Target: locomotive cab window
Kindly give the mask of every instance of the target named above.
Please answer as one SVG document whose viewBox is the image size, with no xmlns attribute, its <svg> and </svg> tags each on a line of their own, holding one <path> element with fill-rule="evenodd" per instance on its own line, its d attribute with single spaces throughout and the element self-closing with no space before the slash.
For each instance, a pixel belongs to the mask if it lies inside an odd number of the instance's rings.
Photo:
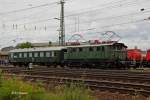
<svg viewBox="0 0 150 100">
<path fill-rule="evenodd" d="M 122 46 L 118 46 L 118 50 L 122 50 Z"/>
<path fill-rule="evenodd" d="M 84 50 L 81 48 L 79 48 L 79 52 L 82 52 Z"/>
</svg>

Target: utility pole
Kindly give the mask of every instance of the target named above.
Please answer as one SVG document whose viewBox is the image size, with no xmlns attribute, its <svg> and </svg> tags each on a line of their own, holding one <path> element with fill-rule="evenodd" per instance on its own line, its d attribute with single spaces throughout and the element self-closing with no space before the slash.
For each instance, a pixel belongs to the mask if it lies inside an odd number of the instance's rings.
<svg viewBox="0 0 150 100">
<path fill-rule="evenodd" d="M 60 0 L 61 9 L 60 18 L 60 27 L 59 40 L 59 45 L 61 46 L 65 46 L 65 30 L 64 17 L 64 5 L 65 1 L 64 0 Z"/>
</svg>

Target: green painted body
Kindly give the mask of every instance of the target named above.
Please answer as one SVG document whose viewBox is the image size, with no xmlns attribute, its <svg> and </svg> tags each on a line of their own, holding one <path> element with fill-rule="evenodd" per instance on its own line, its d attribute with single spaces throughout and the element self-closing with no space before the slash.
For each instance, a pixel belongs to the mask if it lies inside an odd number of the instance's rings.
<svg viewBox="0 0 150 100">
<path fill-rule="evenodd" d="M 46 55 L 47 54 L 45 53 L 49 51 L 41 51 L 39 52 L 19 52 L 13 53 L 13 57 L 14 56 L 12 59 L 11 54 L 9 54 L 10 56 L 9 57 L 11 58 L 8 58 L 12 61 L 10 62 L 26 63 L 59 63 L 61 58 L 61 52 L 59 51 L 52 51 L 54 52 L 53 56 L 51 53 L 51 56 L 47 57 Z M 41 58 L 40 53 L 43 52 L 43 53 L 44 54 Z M 24 53 L 28 54 L 26 55 L 28 56 L 24 57 Z M 36 53 L 39 55 L 35 57 L 35 55 L 34 54 Z M 29 53 L 33 54 L 31 55 L 33 56 L 31 58 Z M 22 57 L 18 56 L 21 54 L 22 54 Z"/>
<path fill-rule="evenodd" d="M 98 62 L 96 63 L 103 62 L 107 62 L 111 61 L 112 62 L 116 60 L 117 60 L 121 61 L 126 60 L 127 56 L 126 49 L 127 48 L 124 44 L 120 43 L 116 43 L 114 44 L 110 44 L 92 45 L 88 45 L 72 46 L 64 47 L 63 49 L 47 51 L 41 51 L 45 48 L 43 48 L 39 51 L 32 51 L 28 50 L 25 52 L 21 52 L 17 50 L 15 52 L 11 52 L 9 56 L 9 59 L 11 63 L 26 64 L 32 63 L 39 64 L 65 64 L 74 62 L 74 61 L 78 63 L 87 62 L 92 62 L 90 63 Z M 47 56 L 48 51 L 50 54 L 50 56 Z M 41 53 L 43 53 L 42 55 L 41 57 Z M 32 53 L 32 58 L 31 56 Z M 25 53 L 27 54 L 24 54 Z M 35 54 L 36 53 L 38 54 Z"/>
<path fill-rule="evenodd" d="M 126 52 L 122 49 L 125 49 L 122 45 L 119 49 L 118 46 L 104 45 L 103 46 L 99 46 L 87 47 L 71 47 L 67 49 L 67 53 L 64 54 L 64 59 L 72 59 L 70 60 L 77 59 L 106 59 L 113 60 L 117 59 L 124 60 L 127 58 Z"/>
</svg>

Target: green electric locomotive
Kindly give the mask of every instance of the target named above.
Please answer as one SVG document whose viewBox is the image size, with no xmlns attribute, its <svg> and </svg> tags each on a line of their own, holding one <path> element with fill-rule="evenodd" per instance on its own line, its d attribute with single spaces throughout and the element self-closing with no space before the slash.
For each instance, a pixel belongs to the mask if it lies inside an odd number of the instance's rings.
<svg viewBox="0 0 150 100">
<path fill-rule="evenodd" d="M 78 66 L 79 64 L 79 68 L 81 66 L 88 67 L 86 66 L 91 67 L 91 66 L 94 67 L 105 67 L 103 68 L 109 67 L 107 68 L 112 67 L 116 67 L 116 65 L 118 65 L 117 68 L 118 66 L 123 64 L 122 62 L 126 60 L 127 58 L 127 54 L 126 50 L 127 46 L 126 46 L 122 43 L 110 43 L 108 44 L 103 44 L 87 45 L 71 46 L 67 47 L 67 52 L 64 53 L 64 64 L 73 65 Z"/>
</svg>

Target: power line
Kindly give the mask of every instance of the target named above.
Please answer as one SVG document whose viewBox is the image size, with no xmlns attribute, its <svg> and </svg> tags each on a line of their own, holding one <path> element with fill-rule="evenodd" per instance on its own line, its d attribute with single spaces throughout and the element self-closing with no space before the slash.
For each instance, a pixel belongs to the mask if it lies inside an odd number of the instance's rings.
<svg viewBox="0 0 150 100">
<path fill-rule="evenodd" d="M 99 18 L 88 21 L 80 22 L 80 24 L 90 23 L 94 21 L 107 20 L 112 19 L 119 18 L 132 15 L 137 15 L 141 14 L 148 13 L 150 12 L 150 10 L 148 10 L 144 12 L 135 12 L 127 14 L 117 16 L 111 17 L 107 17 Z M 45 22 L 43 21 L 54 20 L 50 18 L 51 19 L 48 19 L 36 21 L 34 23 Z M 34 22 L 31 22 L 29 23 L 17 24 L 17 26 L 29 24 L 33 23 Z M 50 25 L 52 26 L 44 26 L 46 27 L 50 27 L 53 28 L 51 27 L 56 28 L 59 26 L 55 25 Z M 71 26 L 69 25 L 74 25 L 74 23 L 70 23 L 72 24 L 65 24 L 68 25 Z M 6 25 L 5 26 L 6 28 Z M 39 26 L 39 28 L 40 28 L 40 27 Z M 43 27 L 42 26 L 42 28 L 43 28 Z"/>
<path fill-rule="evenodd" d="M 150 19 L 150 18 L 146 18 L 144 19 L 140 19 L 136 20 L 123 23 L 121 23 L 109 25 L 98 27 L 99 28 L 106 28 L 114 26 L 122 25 L 126 25 L 134 23 L 144 22 L 145 21 L 149 21 Z M 87 31 L 97 29 L 97 28 L 88 29 L 90 28 L 81 30 L 79 31 Z M 74 32 L 70 32 L 68 33 L 72 33 Z"/>
<path fill-rule="evenodd" d="M 21 24 L 17 24 L 19 25 L 22 25 L 35 23 L 39 23 L 48 21 L 53 20 L 54 20 L 54 18 L 50 18 L 48 19 L 44 19 L 36 21 L 29 22 Z"/>
<path fill-rule="evenodd" d="M 102 20 L 108 19 L 112 19 L 116 18 L 121 17 L 132 15 L 142 14 L 150 12 L 149 8 L 148 10 L 147 10 L 143 12 L 135 12 L 127 14 L 116 16 L 112 17 L 108 17 L 98 18 L 91 21 L 85 21 L 82 23 L 88 23 L 93 21 Z M 22 25 L 35 23 L 39 23 L 48 21 L 53 20 L 54 20 L 54 17 L 52 18 L 39 20 L 37 21 L 27 22 L 22 24 L 18 24 L 18 25 Z M 72 24 L 67 24 L 70 25 Z M 66 17 L 66 16 L 65 15 L 65 17 Z"/>
<path fill-rule="evenodd" d="M 23 24 L 38 23 L 39 22 L 39 23 L 42 22 L 42 20 L 39 20 L 39 21 L 28 22 Z M 92 11 L 86 11 L 86 12 L 78 13 L 78 15 L 84 14 L 84 13 L 87 13 Z M 75 16 L 76 14 L 73 14 L 73 15 L 68 15 L 64 17 Z M 50 20 L 50 18 L 49 19 L 43 19 L 43 22 L 46 21 Z M 102 9 L 97 9 L 95 10 L 95 13 L 97 10 L 101 10 L 104 9 L 103 7 Z M 115 2 L 114 3 L 118 3 L 121 2 L 122 0 L 121 1 Z M 107 4 L 111 4 L 112 2 Z M 51 21 L 53 18 L 51 18 Z M 37 7 L 39 7 L 38 5 Z M 17 22 L 17 19 L 16 19 Z M 135 1 L 136 1 L 136 0 Z M 137 3 L 137 2 L 136 2 Z M 133 4 L 133 3 L 132 4 Z M 120 6 L 119 6 L 120 7 Z M 92 10 L 93 11 L 93 10 Z"/>
<path fill-rule="evenodd" d="M 43 7 L 48 6 L 55 4 L 58 4 L 60 2 L 50 2 L 52 3 L 48 3 L 40 5 L 27 8 L 15 10 L 6 12 L 1 12 L 0 15 L 2 16 L 3 15 L 7 15 L 8 14 L 21 12 L 29 10 Z M 70 0 L 63 0 L 66 1 L 72 1 Z"/>
<path fill-rule="evenodd" d="M 38 12 L 33 13 L 29 15 L 25 16 L 12 19 L 8 20 L 10 19 L 4 20 L 2 21 L 4 22 L 10 22 L 22 20 L 26 20 L 25 19 L 37 17 L 37 16 L 34 15 L 38 15 L 44 12 L 46 10 L 44 9 Z M 44 14 L 40 15 L 40 16 L 44 16 L 42 15 Z M 53 8 L 52 6 L 51 8 Z"/>
<path fill-rule="evenodd" d="M 115 1 L 104 4 L 97 5 L 96 7 L 101 7 L 102 6 L 109 5 L 115 3 L 119 3 L 124 1 L 126 0 L 119 0 L 121 1 L 113 2 Z M 69 11 L 71 12 L 67 12 L 65 13 L 70 13 L 78 11 L 81 11 L 89 9 L 91 10 L 91 9 L 95 8 L 95 6 L 93 6 L 91 7 L 85 8 L 77 10 Z"/>
<path fill-rule="evenodd" d="M 148 13 L 150 12 L 150 10 L 148 10 L 144 12 L 135 12 L 127 14 L 116 16 L 111 17 L 107 17 L 99 18 L 88 21 L 85 21 L 81 22 L 80 20 L 80 24 L 90 23 L 94 21 L 105 20 L 114 19 L 128 16 L 133 15 L 131 16 L 136 15 Z M 65 24 L 68 25 L 74 25 L 72 24 Z"/>
<path fill-rule="evenodd" d="M 105 18 L 95 19 L 91 21 L 83 22 L 86 23 L 98 20 L 111 19 L 111 18 L 122 17 L 129 15 L 127 14 L 128 15 L 124 15 L 113 17 L 109 17 Z M 34 23 L 44 22 L 45 21 L 52 20 L 54 18 L 49 18 L 51 19 L 46 19 L 32 22 L 21 24 L 18 25 L 22 25 Z M 134 13 L 131 13 L 131 15 L 138 14 L 138 12 Z M 147 12 L 142 12 L 145 13 L 150 11 L 145 11 Z M 68 24 L 66 25 L 70 25 L 72 24 Z M 58 26 L 53 26 L 56 27 Z M 81 22 L 81 24 L 82 24 L 82 23 Z"/>
<path fill-rule="evenodd" d="M 136 0 L 135 1 L 129 2 L 127 2 L 123 4 L 118 4 L 106 7 L 94 9 L 95 10 L 86 11 L 72 14 L 66 16 L 64 17 L 77 16 L 85 14 L 92 12 L 96 12 L 97 11 L 106 9 L 111 8 L 109 9 L 114 8 L 116 8 L 124 6 L 128 7 L 127 6 L 138 4 L 137 3 L 139 2 L 134 2 L 138 0 Z M 150 2 L 149 0 L 145 0 L 148 2 Z M 144 2 L 142 1 L 142 3 L 146 3 Z M 80 11 L 82 11 L 81 9 Z M 140 4 L 141 4 L 141 3 L 140 2 Z"/>
<path fill-rule="evenodd" d="M 40 5 L 27 8 L 15 10 L 11 11 L 5 12 L 0 13 L 1 17 L 3 15 L 8 15 L 8 14 L 21 12 L 29 10 L 43 7 L 48 6 L 55 4 L 57 4 L 57 2 L 51 2 L 53 3 L 48 3 Z"/>
<path fill-rule="evenodd" d="M 4 13 L 8 14 L 6 13 L 12 13 L 22 10 L 20 11 L 24 10 L 22 11 L 35 8 L 37 7 L 46 6 L 48 5 L 46 4 L 38 6 L 37 6 L 24 9 L 16 10 L 11 12 L 10 10 L 10 12 L 0 13 L 0 15 L 2 14 L 6 14 Z M 120 2 L 121 2 L 121 1 L 120 0 Z M 86 13 L 86 12 L 85 11 L 85 13 Z M 69 15 L 68 14 L 68 16 L 69 16 Z"/>
<path fill-rule="evenodd" d="M 78 16 L 86 13 L 95 12 L 103 9 L 105 8 L 101 8 L 101 9 L 92 10 L 84 12 L 72 14 L 73 15 L 66 15 L 65 17 L 75 16 L 79 15 Z M 35 21 L 24 23 L 25 24 L 38 23 L 42 22 L 43 21 L 44 22 L 49 20 L 53 20 L 55 18 L 48 18 L 50 19 L 45 19 L 37 21 Z M 135 5 L 137 3 L 136 1 Z M 120 7 L 122 6 L 117 6 Z M 133 4 L 132 2 L 131 4 Z M 21 25 L 23 25 L 22 23 Z M 145 2 L 144 1 L 144 3 L 145 3 Z M 125 6 L 125 5 L 124 4 L 124 6 Z"/>
<path fill-rule="evenodd" d="M 150 18 L 145 18 L 147 19 L 141 19 L 128 22 L 115 24 L 105 26 L 97 27 L 100 28 L 105 28 L 115 26 L 122 25 L 126 25 L 134 23 L 137 23 L 150 20 Z M 82 29 L 84 30 L 80 30 L 80 32 L 83 31 L 81 32 L 85 31 L 89 31 L 91 29 Z M 73 32 L 66 32 L 69 33 L 75 33 Z M 98 28 L 93 28 L 96 29 Z M 23 30 L 22 32 L 24 32 Z M 49 28 L 50 28 L 50 27 L 49 26 Z M 30 31 L 31 31 L 31 30 L 30 29 Z M 10 32 L 11 32 L 11 31 L 10 30 Z M 19 32 L 20 34 L 20 31 Z"/>
</svg>

